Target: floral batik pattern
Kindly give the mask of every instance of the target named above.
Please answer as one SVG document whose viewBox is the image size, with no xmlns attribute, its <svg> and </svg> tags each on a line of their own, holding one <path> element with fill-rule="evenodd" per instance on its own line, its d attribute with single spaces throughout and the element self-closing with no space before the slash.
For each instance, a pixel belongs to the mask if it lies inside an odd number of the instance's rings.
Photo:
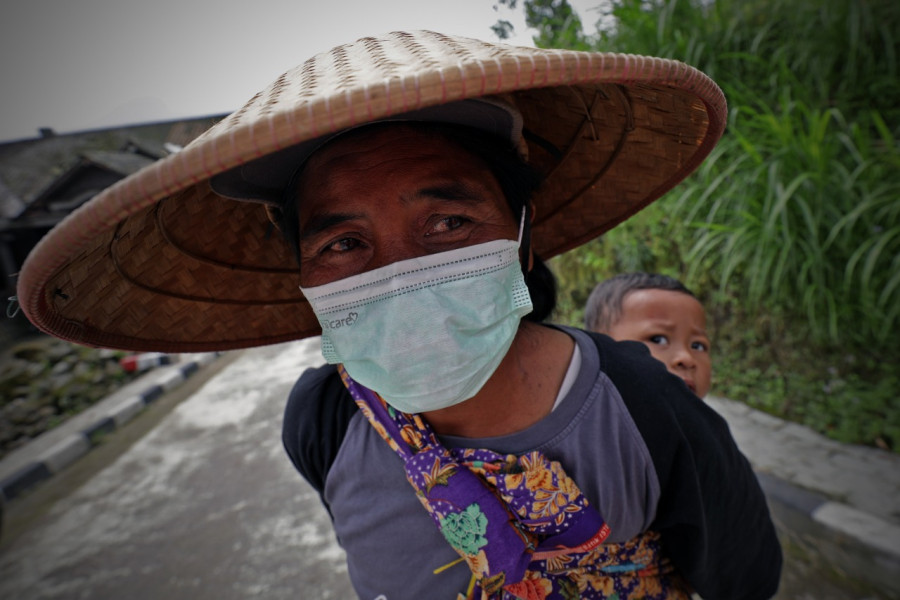
<svg viewBox="0 0 900 600">
<path fill-rule="evenodd" d="M 407 479 L 442 534 L 472 572 L 472 585 L 460 598 L 502 600 L 637 599 L 660 600 L 689 598 L 689 590 L 662 554 L 658 534 L 649 531 L 623 544 L 604 543 L 611 533 L 609 527 L 558 462 L 551 461 L 537 451 L 520 456 L 499 454 L 486 449 L 446 449 L 421 415 L 397 412 L 374 392 L 352 380 L 342 366 L 338 366 L 341 379 L 369 423 L 404 461 Z"/>
</svg>

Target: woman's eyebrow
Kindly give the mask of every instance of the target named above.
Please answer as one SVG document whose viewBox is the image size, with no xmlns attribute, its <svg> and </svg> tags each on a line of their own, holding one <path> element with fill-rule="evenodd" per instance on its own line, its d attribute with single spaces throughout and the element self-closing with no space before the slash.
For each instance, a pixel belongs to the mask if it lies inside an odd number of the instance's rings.
<svg viewBox="0 0 900 600">
<path fill-rule="evenodd" d="M 425 197 L 441 200 L 469 202 L 481 202 L 485 200 L 486 191 L 479 186 L 457 181 L 444 184 L 430 185 L 418 190 L 409 200 Z"/>
<path fill-rule="evenodd" d="M 299 234 L 299 239 L 303 241 L 320 233 L 348 221 L 359 218 L 361 215 L 345 213 L 328 213 L 324 214 L 312 216 L 308 221 L 301 226 Z"/>
<path fill-rule="evenodd" d="M 444 184 L 429 185 L 404 198 L 403 202 L 409 202 L 426 199 L 477 204 L 486 201 L 487 191 L 480 186 L 464 182 L 455 181 Z M 304 241 L 333 227 L 354 219 L 361 218 L 361 213 L 326 213 L 312 216 L 301 226 L 299 240 Z"/>
</svg>

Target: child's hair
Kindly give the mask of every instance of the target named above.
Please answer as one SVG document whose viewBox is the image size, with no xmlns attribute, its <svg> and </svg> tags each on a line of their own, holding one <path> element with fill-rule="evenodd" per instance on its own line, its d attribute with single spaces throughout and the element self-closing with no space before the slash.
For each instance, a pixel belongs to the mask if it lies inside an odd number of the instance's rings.
<svg viewBox="0 0 900 600">
<path fill-rule="evenodd" d="M 598 284 L 592 292 L 586 304 L 585 311 L 585 325 L 587 330 L 602 332 L 608 331 L 620 318 L 624 298 L 629 292 L 644 289 L 657 289 L 681 292 L 696 298 L 696 295 L 678 280 L 665 275 L 640 272 L 632 272 L 617 275 Z"/>
</svg>

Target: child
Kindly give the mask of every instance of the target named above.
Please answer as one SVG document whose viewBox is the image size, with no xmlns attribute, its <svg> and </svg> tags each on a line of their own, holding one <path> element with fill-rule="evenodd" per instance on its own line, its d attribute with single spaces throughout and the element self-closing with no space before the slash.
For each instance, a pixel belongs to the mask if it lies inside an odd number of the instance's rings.
<svg viewBox="0 0 900 600">
<path fill-rule="evenodd" d="M 664 363 L 670 372 L 680 377 L 697 396 L 704 398 L 710 386 L 711 375 L 710 342 L 706 332 L 706 318 L 704 308 L 694 294 L 676 279 L 663 275 L 637 272 L 617 275 L 597 285 L 586 302 L 585 321 L 587 329 L 608 335 L 617 340 L 631 340 L 643 342 L 649 349 L 653 357 Z"/>
</svg>

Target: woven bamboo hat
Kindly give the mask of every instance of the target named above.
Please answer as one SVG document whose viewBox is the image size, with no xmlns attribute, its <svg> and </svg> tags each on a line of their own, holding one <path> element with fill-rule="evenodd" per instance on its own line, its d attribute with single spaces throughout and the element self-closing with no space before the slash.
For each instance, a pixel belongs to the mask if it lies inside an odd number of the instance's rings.
<svg viewBox="0 0 900 600">
<path fill-rule="evenodd" d="M 497 95 L 515 104 L 524 128 L 528 159 L 546 178 L 536 197 L 531 245 L 545 259 L 593 239 L 649 204 L 690 174 L 709 153 L 725 129 L 725 99 L 712 79 L 677 61 L 638 56 L 515 47 L 426 32 L 397 32 L 376 38 L 365 38 L 317 55 L 283 76 L 181 151 L 151 165 L 102 192 L 53 229 L 30 254 L 18 279 L 18 300 L 27 317 L 43 331 L 80 344 L 127 349 L 181 352 L 235 349 L 319 335 L 317 320 L 299 290 L 299 274 L 293 253 L 272 227 L 264 204 L 228 199 L 212 191 L 209 179 L 247 169 L 279 151 L 365 123 L 472 98 Z"/>
</svg>

